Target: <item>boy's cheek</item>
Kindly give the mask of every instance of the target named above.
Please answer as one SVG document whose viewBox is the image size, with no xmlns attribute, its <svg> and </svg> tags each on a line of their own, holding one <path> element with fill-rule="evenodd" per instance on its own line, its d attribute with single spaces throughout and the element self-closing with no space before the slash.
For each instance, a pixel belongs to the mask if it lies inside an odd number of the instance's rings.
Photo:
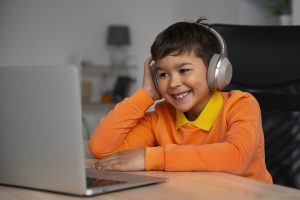
<svg viewBox="0 0 300 200">
<path fill-rule="evenodd" d="M 165 98 L 167 94 L 166 90 L 167 91 L 166 87 L 162 85 L 158 84 L 159 88 L 158 91 L 160 95 L 164 98 Z"/>
</svg>

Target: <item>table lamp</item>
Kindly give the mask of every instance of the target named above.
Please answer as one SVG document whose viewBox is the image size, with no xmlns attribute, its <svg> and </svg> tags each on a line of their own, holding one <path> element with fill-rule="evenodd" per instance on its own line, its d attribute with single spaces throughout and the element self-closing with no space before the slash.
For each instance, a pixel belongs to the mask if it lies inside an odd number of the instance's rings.
<svg viewBox="0 0 300 200">
<path fill-rule="evenodd" d="M 111 60 L 110 60 L 112 65 L 122 65 L 126 64 L 127 57 L 126 52 L 124 48 L 124 46 L 130 45 L 130 38 L 129 27 L 126 25 L 111 25 L 108 27 L 107 38 L 107 45 L 111 46 Z"/>
</svg>

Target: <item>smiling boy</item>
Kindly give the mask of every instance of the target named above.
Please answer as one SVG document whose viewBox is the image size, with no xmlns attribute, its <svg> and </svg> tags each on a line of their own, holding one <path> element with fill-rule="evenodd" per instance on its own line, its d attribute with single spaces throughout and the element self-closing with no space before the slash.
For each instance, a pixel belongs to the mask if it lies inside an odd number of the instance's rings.
<svg viewBox="0 0 300 200">
<path fill-rule="evenodd" d="M 198 21 L 197 23 L 181 22 L 173 24 L 157 36 L 151 48 L 151 56 L 144 62 L 144 77 L 143 86 L 131 96 L 119 103 L 97 126 L 90 140 L 89 145 L 91 153 L 99 159 L 93 166 L 97 169 L 128 171 L 145 170 L 182 171 L 219 171 L 234 174 L 272 184 L 272 178 L 266 168 L 264 146 L 264 137 L 261 122 L 260 108 L 255 98 L 248 93 L 236 91 L 223 92 L 209 85 L 207 78 L 208 74 L 208 67 L 214 54 L 219 53 L 219 43 L 215 35 Z M 162 98 L 163 100 L 155 105 L 155 111 L 147 112 L 149 107 Z M 153 81 L 152 72 L 155 72 L 155 81 Z M 153 59 L 155 64 L 151 65 Z M 154 87 L 156 82 L 158 87 Z"/>
</svg>

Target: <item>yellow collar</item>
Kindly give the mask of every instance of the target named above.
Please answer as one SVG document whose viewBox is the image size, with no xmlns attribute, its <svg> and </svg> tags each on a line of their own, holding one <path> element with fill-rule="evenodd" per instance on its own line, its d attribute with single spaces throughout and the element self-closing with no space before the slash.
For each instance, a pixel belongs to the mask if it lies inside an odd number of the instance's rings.
<svg viewBox="0 0 300 200">
<path fill-rule="evenodd" d="M 182 126 L 186 124 L 191 124 L 203 130 L 208 131 L 210 130 L 220 111 L 223 105 L 223 100 L 222 96 L 219 92 L 215 91 L 212 95 L 206 106 L 200 114 L 195 121 L 190 121 L 185 117 L 184 113 L 177 111 L 176 115 L 176 127 L 177 129 Z"/>
</svg>

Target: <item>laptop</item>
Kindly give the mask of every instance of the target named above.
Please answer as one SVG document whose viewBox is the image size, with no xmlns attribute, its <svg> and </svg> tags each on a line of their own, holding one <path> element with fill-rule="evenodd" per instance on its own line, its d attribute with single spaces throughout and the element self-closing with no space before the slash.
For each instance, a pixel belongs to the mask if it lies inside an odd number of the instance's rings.
<svg viewBox="0 0 300 200">
<path fill-rule="evenodd" d="M 17 186 L 77 195 L 88 196 L 125 189 L 162 182 L 166 180 L 165 178 L 146 176 L 120 172 L 98 171 L 85 168 L 84 141 L 82 131 L 82 122 L 80 90 L 80 80 L 78 71 L 75 66 L 19 66 L 17 67 L 0 67 L 0 139 L 0 184 Z"/>
</svg>

